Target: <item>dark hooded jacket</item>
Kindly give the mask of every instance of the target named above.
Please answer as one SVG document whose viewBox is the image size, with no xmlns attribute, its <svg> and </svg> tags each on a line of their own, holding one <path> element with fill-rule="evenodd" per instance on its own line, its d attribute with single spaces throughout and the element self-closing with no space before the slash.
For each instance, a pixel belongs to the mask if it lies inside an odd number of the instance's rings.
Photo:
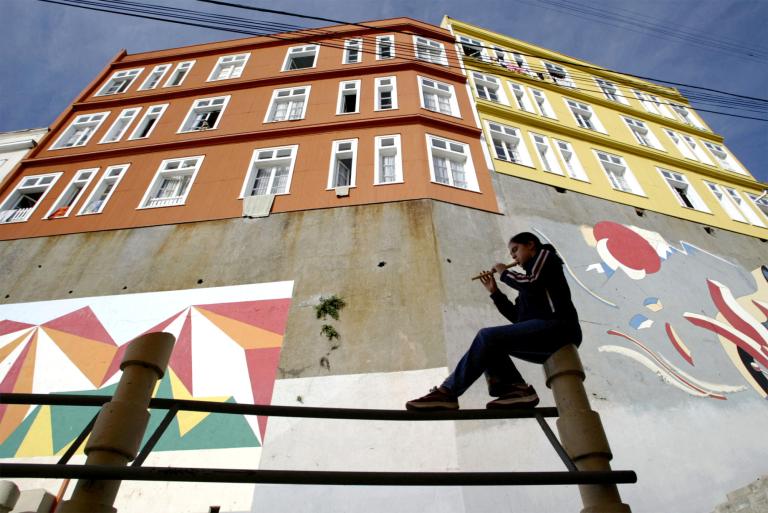
<svg viewBox="0 0 768 513">
<path fill-rule="evenodd" d="M 545 244 L 534 257 L 523 265 L 526 274 L 506 270 L 501 273 L 500 280 L 518 291 L 518 296 L 513 304 L 502 291 L 497 291 L 490 296 L 500 312 L 512 322 L 519 322 L 531 319 L 559 319 L 578 326 L 578 314 L 571 300 L 570 290 L 563 271 L 563 262 L 551 245 Z"/>
</svg>

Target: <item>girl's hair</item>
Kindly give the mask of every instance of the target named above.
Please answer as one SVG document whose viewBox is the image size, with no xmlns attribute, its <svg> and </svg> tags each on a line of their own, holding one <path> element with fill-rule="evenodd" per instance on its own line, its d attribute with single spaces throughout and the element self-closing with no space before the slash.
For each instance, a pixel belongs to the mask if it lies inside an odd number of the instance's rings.
<svg viewBox="0 0 768 513">
<path fill-rule="evenodd" d="M 543 248 L 553 252 L 553 253 L 557 253 L 556 249 L 552 245 L 548 244 L 543 244 L 537 236 L 532 233 L 528 232 L 521 232 L 514 236 L 510 239 L 509 243 L 523 244 L 527 244 L 533 242 L 537 251 Z"/>
</svg>

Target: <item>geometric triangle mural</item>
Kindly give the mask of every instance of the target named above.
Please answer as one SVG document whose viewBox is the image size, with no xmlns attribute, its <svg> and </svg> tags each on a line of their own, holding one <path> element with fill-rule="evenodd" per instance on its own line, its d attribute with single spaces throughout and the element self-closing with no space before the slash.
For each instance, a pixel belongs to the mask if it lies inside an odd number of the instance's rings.
<svg viewBox="0 0 768 513">
<path fill-rule="evenodd" d="M 204 400 L 251 404 L 270 404 L 291 300 L 286 298 L 188 305 L 170 316 L 138 331 L 118 344 L 90 306 L 80 307 L 39 324 L 31 324 L 12 319 L 0 320 L 0 392 L 29 393 L 72 393 L 92 395 L 112 395 L 119 377 L 119 365 L 129 341 L 142 333 L 164 331 L 175 335 L 176 341 L 165 376 L 158 384 L 155 397 Z M 49 456 L 63 453 L 99 408 L 53 406 L 0 405 L 0 458 Z M 185 412 L 179 412 L 154 450 L 189 450 L 246 447 L 260 447 L 263 443 L 267 419 L 262 417 Z M 153 410 L 145 439 L 163 418 L 165 410 Z M 91 298 L 95 305 L 101 298 Z"/>
</svg>

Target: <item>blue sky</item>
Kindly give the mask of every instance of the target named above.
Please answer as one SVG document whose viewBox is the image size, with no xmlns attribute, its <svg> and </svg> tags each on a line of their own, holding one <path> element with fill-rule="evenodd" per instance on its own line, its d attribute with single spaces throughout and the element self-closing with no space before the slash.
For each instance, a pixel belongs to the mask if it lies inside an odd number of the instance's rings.
<svg viewBox="0 0 768 513">
<path fill-rule="evenodd" d="M 299 1 L 232 0 L 239 3 L 352 21 L 408 16 L 438 25 L 444 14 L 622 72 L 712 88 L 753 97 L 768 98 L 768 63 L 643 32 L 638 32 L 554 10 L 540 0 L 447 0 L 439 2 L 404 0 L 359 0 Z M 30 0 L 2 0 L 5 42 L 0 48 L 0 131 L 48 126 L 121 48 L 133 53 L 241 37 L 237 34 L 82 10 Z M 630 10 L 691 32 L 768 50 L 768 0 L 592 0 L 569 0 L 612 11 Z M 741 160 L 758 180 L 768 183 L 768 123 L 701 112 L 715 132 L 723 135 L 727 146 Z M 194 0 L 141 0 L 158 4 L 306 26 L 322 26 L 328 24 L 203 4 Z M 768 113 L 741 113 L 767 119 Z"/>
</svg>

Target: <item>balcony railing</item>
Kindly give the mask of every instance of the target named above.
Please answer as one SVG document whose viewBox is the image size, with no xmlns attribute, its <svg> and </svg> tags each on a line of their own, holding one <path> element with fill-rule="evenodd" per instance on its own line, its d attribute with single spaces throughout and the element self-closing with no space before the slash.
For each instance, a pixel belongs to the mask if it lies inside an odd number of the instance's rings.
<svg viewBox="0 0 768 513">
<path fill-rule="evenodd" d="M 173 196 L 175 197 L 170 197 L 152 198 L 147 201 L 145 205 L 147 207 L 161 207 L 179 205 L 183 203 L 183 196 Z"/>
<path fill-rule="evenodd" d="M 33 207 L 21 209 L 4 210 L 0 211 L 0 223 L 4 223 L 21 222 L 26 221 L 31 214 Z"/>
</svg>

